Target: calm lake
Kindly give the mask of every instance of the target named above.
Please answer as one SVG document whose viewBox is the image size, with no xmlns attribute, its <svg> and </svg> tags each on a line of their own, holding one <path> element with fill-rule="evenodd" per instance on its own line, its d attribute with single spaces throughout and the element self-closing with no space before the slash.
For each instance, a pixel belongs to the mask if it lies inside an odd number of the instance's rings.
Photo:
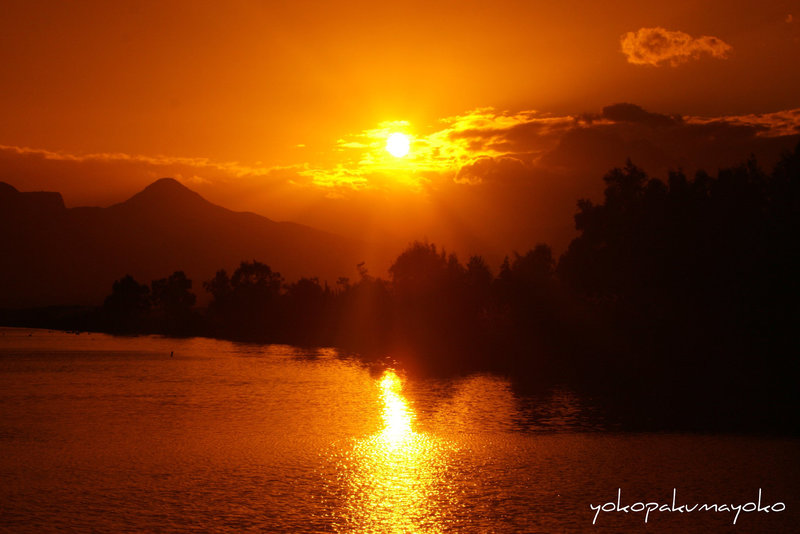
<svg viewBox="0 0 800 534">
<path fill-rule="evenodd" d="M 306 350 L 286 346 L 243 344 L 205 339 L 130 338 L 21 329 L 0 329 L 0 530 L 11 532 L 163 532 L 172 531 L 251 532 L 798 532 L 800 484 L 800 443 L 797 439 L 666 434 L 637 434 L 604 430 L 601 413 L 570 392 L 559 388 L 535 398 L 516 396 L 505 379 L 486 375 L 444 379 L 407 379 L 401 371 L 369 366 L 330 350 Z M 784 503 L 785 511 L 752 512 L 745 506 L 733 526 L 735 511 L 653 511 L 645 525 L 645 512 L 598 512 L 592 508 L 616 500 L 621 489 L 621 507 L 639 502 L 673 506 L 673 488 L 678 493 L 676 506 L 697 504 L 746 505 L 762 493 L 762 506 Z"/>
</svg>

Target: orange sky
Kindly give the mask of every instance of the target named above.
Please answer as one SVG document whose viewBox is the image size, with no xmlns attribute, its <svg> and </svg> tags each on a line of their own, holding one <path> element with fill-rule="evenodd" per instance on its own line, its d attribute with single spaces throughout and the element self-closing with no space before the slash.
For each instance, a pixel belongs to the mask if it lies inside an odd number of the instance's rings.
<svg viewBox="0 0 800 534">
<path fill-rule="evenodd" d="M 800 98 L 800 6 L 795 2 L 751 1 L 591 2 L 230 2 L 5 2 L 0 25 L 2 80 L 0 91 L 0 179 L 22 189 L 60 190 L 69 205 L 119 202 L 159 176 L 173 175 L 214 202 L 365 238 L 428 238 L 451 242 L 457 248 L 521 249 L 545 240 L 564 246 L 576 198 L 598 193 L 602 173 L 630 156 L 656 173 L 671 168 L 732 163 L 754 151 L 772 156 L 798 133 Z M 410 157 L 398 160 L 382 150 L 384 136 L 399 129 L 413 137 Z M 622 102 L 634 103 L 650 113 L 603 107 Z M 681 114 L 681 122 L 669 122 L 671 114 Z"/>
</svg>

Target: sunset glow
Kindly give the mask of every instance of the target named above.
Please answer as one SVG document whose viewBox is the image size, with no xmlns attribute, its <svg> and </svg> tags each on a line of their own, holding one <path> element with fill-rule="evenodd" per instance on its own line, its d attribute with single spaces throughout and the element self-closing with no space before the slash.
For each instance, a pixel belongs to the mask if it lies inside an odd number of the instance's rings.
<svg viewBox="0 0 800 534">
<path fill-rule="evenodd" d="M 800 7 L 797 0 L 716 0 L 535 2 L 528 0 L 433 2 L 206 0 L 68 2 L 9 0 L 0 17 L 0 291 L 0 532 L 140 532 L 171 531 L 312 533 L 588 532 L 596 526 L 622 532 L 651 526 L 670 532 L 716 532 L 725 526 L 722 507 L 704 515 L 651 509 L 667 487 L 687 499 L 731 503 L 758 494 L 729 518 L 748 532 L 795 532 L 800 419 L 798 318 L 800 254 Z M 786 514 L 763 514 L 762 499 L 789 508 Z"/>
<path fill-rule="evenodd" d="M 628 158 L 663 177 L 670 169 L 714 169 L 739 163 L 726 142 L 774 158 L 800 127 L 800 79 L 782 66 L 800 62 L 798 15 L 777 4 L 764 11 L 757 5 L 723 3 L 686 5 L 686 18 L 677 21 L 669 4 L 624 2 L 616 16 L 590 3 L 577 10 L 558 4 L 511 3 L 502 9 L 427 4 L 410 0 L 401 11 L 388 4 L 322 2 L 311 11 L 296 4 L 248 3 L 223 9 L 211 2 L 175 3 L 156 9 L 95 2 L 46 12 L 15 3 L 5 11 L 1 30 L 15 45 L 2 53 L 9 70 L 0 109 L 0 171 L 22 191 L 61 191 L 68 207 L 115 205 L 160 177 L 172 177 L 217 205 L 278 220 L 296 222 L 358 240 L 387 242 L 395 249 L 422 235 L 462 254 L 482 252 L 501 262 L 505 252 L 548 241 L 561 251 L 574 235 L 572 212 L 577 198 L 595 198 L 601 191 L 596 178 Z M 731 21 L 760 20 L 751 31 Z"/>
</svg>

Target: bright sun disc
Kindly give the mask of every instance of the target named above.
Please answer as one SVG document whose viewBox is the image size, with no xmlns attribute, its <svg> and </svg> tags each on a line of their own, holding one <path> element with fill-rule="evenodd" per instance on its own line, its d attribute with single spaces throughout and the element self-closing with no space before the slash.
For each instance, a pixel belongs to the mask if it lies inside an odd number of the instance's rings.
<svg viewBox="0 0 800 534">
<path fill-rule="evenodd" d="M 410 147 L 410 140 L 405 134 L 399 133 L 393 133 L 387 138 L 386 149 L 389 153 L 398 158 L 406 156 L 408 154 Z"/>
</svg>

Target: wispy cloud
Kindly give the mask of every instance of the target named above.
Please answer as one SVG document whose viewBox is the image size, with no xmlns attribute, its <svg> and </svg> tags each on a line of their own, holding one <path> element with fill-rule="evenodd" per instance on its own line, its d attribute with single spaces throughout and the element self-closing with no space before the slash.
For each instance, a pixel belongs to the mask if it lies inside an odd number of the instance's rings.
<svg viewBox="0 0 800 534">
<path fill-rule="evenodd" d="M 143 164 L 148 166 L 169 168 L 176 167 L 182 167 L 212 170 L 216 172 L 221 172 L 234 177 L 256 176 L 268 174 L 277 168 L 258 165 L 244 165 L 237 162 L 222 162 L 214 161 L 208 158 L 165 156 L 151 156 L 122 153 L 99 153 L 75 154 L 44 149 L 6 145 L 0 145 L 0 150 L 15 153 L 19 155 L 37 157 L 50 161 L 115 163 Z"/>
<path fill-rule="evenodd" d="M 800 108 L 769 113 L 740 115 L 721 117 L 684 117 L 687 124 L 725 124 L 731 126 L 743 126 L 755 128 L 757 137 L 776 137 L 796 135 L 800 134 Z"/>
<path fill-rule="evenodd" d="M 694 37 L 681 31 L 673 31 L 658 27 L 640 29 L 635 32 L 628 32 L 621 37 L 621 50 L 631 64 L 659 66 L 665 65 L 676 66 L 692 59 L 698 59 L 705 54 L 718 59 L 726 59 L 733 47 L 717 37 L 709 36 Z"/>
</svg>

